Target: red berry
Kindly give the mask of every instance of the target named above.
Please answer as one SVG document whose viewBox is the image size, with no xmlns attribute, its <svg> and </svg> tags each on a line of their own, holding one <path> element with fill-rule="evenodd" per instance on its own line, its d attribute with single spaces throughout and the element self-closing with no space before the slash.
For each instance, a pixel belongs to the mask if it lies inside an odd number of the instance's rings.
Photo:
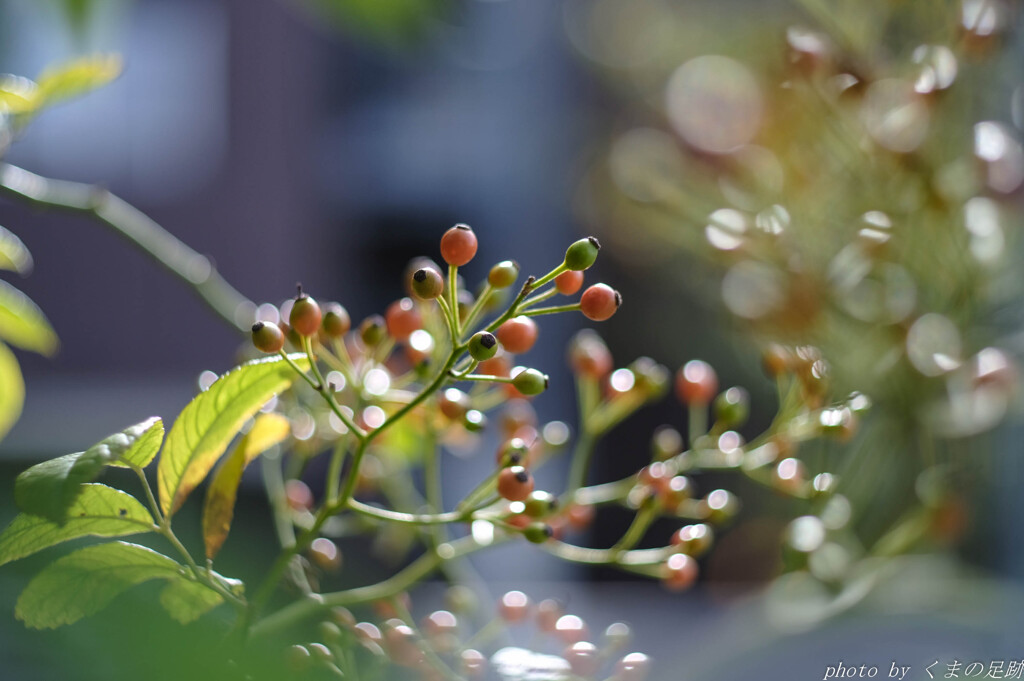
<svg viewBox="0 0 1024 681">
<path fill-rule="evenodd" d="M 384 639 L 378 627 L 370 622 L 360 622 L 353 627 L 357 637 L 363 640 L 379 643 Z"/>
<path fill-rule="evenodd" d="M 500 496 L 510 501 L 525 501 L 534 489 L 534 483 L 531 473 L 521 466 L 512 466 L 502 470 L 497 481 L 497 490 Z"/>
<path fill-rule="evenodd" d="M 584 292 L 580 300 L 580 309 L 587 318 L 596 321 L 603 321 L 609 319 L 616 311 L 621 304 L 622 298 L 618 292 L 605 284 L 599 283 L 591 286 Z"/>
<path fill-rule="evenodd" d="M 261 322 L 255 323 L 252 327 L 252 341 L 255 347 L 261 351 L 267 353 L 277 353 L 283 348 L 284 342 L 284 334 L 278 325 L 271 322 Z"/>
<path fill-rule="evenodd" d="M 470 403 L 468 395 L 459 389 L 453 388 L 447 388 L 441 395 L 439 399 L 439 407 L 442 413 L 448 418 L 454 421 L 462 418 L 469 409 Z"/>
<path fill-rule="evenodd" d="M 616 681 L 642 681 L 646 678 L 650 665 L 650 659 L 646 654 L 635 652 L 626 655 L 617 664 L 615 677 Z"/>
<path fill-rule="evenodd" d="M 471 261 L 476 254 L 478 245 L 476 236 L 470 227 L 464 224 L 458 224 L 446 231 L 442 237 L 440 247 L 442 257 L 449 265 L 462 266 Z"/>
<path fill-rule="evenodd" d="M 613 361 L 611 354 L 603 340 L 592 330 L 585 329 L 577 333 L 573 338 L 569 346 L 569 361 L 575 373 L 594 378 L 600 378 L 611 372 Z"/>
<path fill-rule="evenodd" d="M 509 591 L 503 595 L 499 601 L 498 607 L 498 611 L 501 618 L 510 623 L 517 623 L 522 621 L 527 617 L 530 607 L 530 599 L 522 591 Z"/>
<path fill-rule="evenodd" d="M 596 674 L 600 667 L 601 660 L 598 654 L 598 649 L 594 644 L 585 641 L 581 641 L 573 644 L 563 652 L 563 657 L 568 661 L 573 674 L 578 677 L 589 678 Z"/>
<path fill-rule="evenodd" d="M 472 678 L 481 678 L 486 670 L 487 661 L 484 655 L 475 649 L 466 649 L 461 652 L 460 657 L 462 671 L 468 676 Z"/>
<path fill-rule="evenodd" d="M 483 375 L 502 377 L 508 377 L 512 367 L 510 354 L 500 354 L 492 358 L 481 362 L 477 368 L 477 373 Z"/>
<path fill-rule="evenodd" d="M 306 337 L 314 336 L 320 329 L 322 318 L 321 309 L 314 299 L 305 295 L 300 295 L 292 305 L 289 315 L 289 324 L 299 334 Z"/>
<path fill-rule="evenodd" d="M 687 405 L 706 405 L 714 398 L 718 388 L 718 381 L 715 371 L 709 364 L 701 360 L 691 360 L 680 369 L 676 377 L 676 393 L 681 402 Z"/>
<path fill-rule="evenodd" d="M 552 599 L 546 599 L 538 604 L 537 609 L 537 626 L 543 632 L 554 632 L 556 627 L 557 622 L 563 614 L 563 609 L 560 603 Z"/>
<path fill-rule="evenodd" d="M 495 334 L 506 352 L 517 354 L 525 353 L 533 347 L 537 339 L 538 331 L 537 325 L 531 318 L 524 316 L 518 316 L 503 323 L 497 330 Z"/>
<path fill-rule="evenodd" d="M 688 589 L 695 583 L 698 573 L 698 567 L 696 561 L 686 553 L 676 553 L 669 557 L 664 564 L 662 580 L 666 587 L 673 591 L 680 591 Z"/>
<path fill-rule="evenodd" d="M 579 617 L 575 615 L 564 615 L 557 620 L 555 627 L 555 632 L 563 641 L 566 645 L 570 645 L 586 639 L 589 635 L 589 631 L 585 622 Z"/>
<path fill-rule="evenodd" d="M 285 487 L 286 497 L 289 507 L 297 511 L 307 511 L 313 506 L 314 500 L 313 495 L 310 489 L 302 480 L 291 479 L 286 482 Z"/>
<path fill-rule="evenodd" d="M 405 342 L 412 333 L 422 327 L 422 318 L 414 302 L 409 298 L 402 298 L 390 304 L 385 313 L 386 324 L 389 335 L 399 341 Z"/>
<path fill-rule="evenodd" d="M 570 527 L 576 530 L 586 529 L 593 521 L 595 514 L 594 507 L 586 504 L 571 504 L 567 510 L 567 518 Z"/>
<path fill-rule="evenodd" d="M 323 570 L 330 572 L 336 571 L 341 567 L 342 561 L 342 556 L 334 542 L 329 539 L 323 537 L 319 537 L 312 542 L 309 551 L 311 560 L 319 567 Z"/>
<path fill-rule="evenodd" d="M 581 288 L 584 280 L 584 275 L 582 271 L 577 271 L 569 270 L 557 276 L 554 281 L 556 287 L 559 292 L 564 295 L 573 295 Z"/>
<path fill-rule="evenodd" d="M 672 535 L 671 544 L 690 556 L 699 557 L 709 550 L 714 540 L 713 530 L 709 525 L 701 523 L 683 527 Z"/>
<path fill-rule="evenodd" d="M 388 620 L 384 636 L 388 652 L 395 663 L 403 666 L 414 667 L 418 665 L 423 658 L 423 653 L 417 645 L 415 633 L 412 628 L 400 620 Z"/>
</svg>

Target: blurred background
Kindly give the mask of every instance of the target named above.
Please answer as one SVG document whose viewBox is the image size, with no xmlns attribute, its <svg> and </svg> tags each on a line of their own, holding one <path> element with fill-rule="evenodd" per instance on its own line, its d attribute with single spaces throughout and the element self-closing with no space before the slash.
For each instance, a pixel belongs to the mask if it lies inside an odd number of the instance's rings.
<svg viewBox="0 0 1024 681">
<path fill-rule="evenodd" d="M 944 372 L 926 369 L 936 356 L 962 355 L 964 368 L 986 344 L 1001 341 L 1009 357 L 1020 353 L 1014 239 L 1024 161 L 1016 137 L 1024 116 L 1017 2 L 788 2 L 737 0 L 132 0 L 0 0 L 0 71 L 30 76 L 69 57 L 99 51 L 123 54 L 125 73 L 109 87 L 40 115 L 4 159 L 43 175 L 106 186 L 214 261 L 225 278 L 255 302 L 283 302 L 299 280 L 312 295 L 340 300 L 357 321 L 403 295 L 401 275 L 410 257 L 437 254 L 438 235 L 456 221 L 473 225 L 482 246 L 466 277 L 479 280 L 492 262 L 514 257 L 528 273 L 549 271 L 572 240 L 596 232 L 606 245 L 592 280 L 613 283 L 627 303 L 601 330 L 620 365 L 647 354 L 674 370 L 696 356 L 716 366 L 723 386 L 742 384 L 752 393 L 751 437 L 768 425 L 776 405 L 775 386 L 761 373 L 759 350 L 767 340 L 821 345 L 836 371 L 838 390 L 864 389 L 865 374 L 890 347 L 874 330 L 898 329 L 900 349 L 918 313 L 932 311 L 954 321 L 957 351 L 949 353 L 942 323 L 918 330 L 927 350 L 906 349 L 914 374 L 868 380 L 884 412 L 850 448 L 826 443 L 807 460 L 829 470 L 845 460 L 860 533 L 868 546 L 896 525 L 916 499 L 920 471 L 941 462 L 945 480 L 957 479 L 955 504 L 941 506 L 953 530 L 927 552 L 898 564 L 883 578 L 826 592 L 795 579 L 767 585 L 784 565 L 779 541 L 798 507 L 754 485 L 737 483 L 744 514 L 703 566 L 702 586 L 686 595 L 665 597 L 659 586 L 559 563 L 539 552 L 499 549 L 474 561 L 495 594 L 504 586 L 566 601 L 597 628 L 622 618 L 635 628 L 638 648 L 656 659 L 654 679 L 821 679 L 828 664 L 910 665 L 917 680 L 932 661 L 1019 659 L 1024 552 L 1018 541 L 1019 433 L 1011 427 L 975 437 L 1016 410 L 1011 401 L 971 403 L 971 425 L 950 434 L 926 465 L 916 402 L 954 394 Z M 81 448 L 154 413 L 170 419 L 195 395 L 199 373 L 233 367 L 241 346 L 239 336 L 178 281 L 112 234 L 78 216 L 43 212 L 0 198 L 0 222 L 23 238 L 36 260 L 33 275 L 17 283 L 47 313 L 62 341 L 55 358 L 19 355 L 28 387 L 24 415 L 0 446 L 1 488 L 30 463 Z M 0 670 L 5 678 L 177 677 L 196 661 L 151 652 L 151 640 L 178 635 L 174 626 L 137 632 L 122 625 L 153 594 L 140 591 L 103 616 L 55 633 L 28 632 L 11 617 L 0 617 Z M 813 278 L 837 260 L 851 228 L 828 220 L 882 209 L 964 229 L 964 205 L 980 196 L 970 215 L 999 213 L 999 253 L 961 270 L 927 254 L 966 253 L 965 241 L 936 244 L 926 231 L 914 231 L 882 275 L 884 323 L 859 300 L 818 318 L 816 302 L 790 296 L 795 271 L 805 291 L 837 283 Z M 663 422 L 683 427 L 684 409 L 670 399 L 626 422 L 598 448 L 596 478 L 618 479 L 647 460 L 651 430 Z M 574 422 L 575 405 L 563 347 L 584 319 L 547 318 L 531 363 L 553 375 L 552 389 L 534 403 L 543 418 Z M 775 90 L 800 91 L 800 73 L 815 87 L 849 75 L 873 148 L 844 142 L 841 116 L 784 102 Z M 261 555 L 226 550 L 222 572 L 246 577 L 275 552 L 259 484 L 250 485 L 232 539 Z M 487 473 L 495 440 L 475 460 L 445 459 L 445 484 L 452 496 Z M 29 560 L 0 570 L 0 611 L 10 613 L 18 590 L 42 561 Z M 793 234 L 792 250 L 808 267 L 762 251 L 752 234 Z M 626 528 L 628 517 L 601 514 L 589 540 L 606 546 Z M 821 162 L 864 152 L 875 184 Z M 958 38 L 952 68 L 944 51 L 914 52 L 928 32 Z M 352 582 L 381 568 L 370 558 L 352 562 Z M 838 59 L 810 28 L 822 24 L 838 42 Z M 982 226 L 970 246 L 991 253 L 992 228 Z M 0 494 L 0 520 L 14 516 L 10 496 Z M 557 490 L 566 472 L 553 467 L 544 482 Z M 946 291 L 925 275 L 963 283 Z M 959 98 L 936 92 L 968 82 Z M 905 307 L 908 278 L 919 294 Z M 126 642 L 109 657 L 111 638 Z M 422 603 L 440 601 L 428 587 Z"/>
</svg>

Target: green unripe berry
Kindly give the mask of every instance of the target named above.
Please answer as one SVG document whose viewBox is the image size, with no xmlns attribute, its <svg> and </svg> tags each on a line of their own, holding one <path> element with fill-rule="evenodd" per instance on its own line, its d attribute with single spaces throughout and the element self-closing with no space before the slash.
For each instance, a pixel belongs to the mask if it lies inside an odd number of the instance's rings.
<svg viewBox="0 0 1024 681">
<path fill-rule="evenodd" d="M 424 267 L 414 272 L 411 279 L 410 287 L 413 294 L 418 298 L 425 300 L 429 300 L 434 299 L 441 295 L 444 289 L 444 282 L 440 273 L 435 269 L 431 267 Z"/>
<path fill-rule="evenodd" d="M 470 409 L 463 415 L 463 425 L 466 430 L 470 432 L 478 432 L 484 429 L 487 424 L 487 419 L 486 415 L 479 411 L 474 409 Z"/>
<path fill-rule="evenodd" d="M 468 350 L 473 359 L 479 361 L 484 361 L 493 357 L 497 352 L 497 338 L 492 334 L 485 331 L 480 331 L 473 335 L 469 341 L 468 346 Z"/>
<path fill-rule="evenodd" d="M 360 338 L 363 344 L 367 347 L 374 347 L 380 344 L 387 336 L 387 329 L 385 319 L 379 315 L 371 315 L 360 324 L 359 331 Z"/>
<path fill-rule="evenodd" d="M 513 285 L 518 277 L 520 268 L 518 262 L 511 260 L 507 260 L 494 265 L 491 269 L 488 276 L 488 282 L 494 289 L 503 289 Z"/>
<path fill-rule="evenodd" d="M 287 658 L 289 666 L 293 671 L 304 671 L 309 668 L 311 661 L 311 656 L 310 652 L 305 646 L 296 644 L 290 647 L 287 652 Z"/>
<path fill-rule="evenodd" d="M 740 387 L 732 387 L 717 396 L 714 403 L 714 412 L 716 420 L 720 425 L 727 427 L 736 427 L 745 423 L 749 415 L 749 395 L 746 390 Z"/>
<path fill-rule="evenodd" d="M 543 543 L 550 539 L 553 533 L 552 528 L 546 524 L 537 522 L 529 525 L 523 530 L 523 534 L 526 539 L 532 543 L 539 544 Z"/>
<path fill-rule="evenodd" d="M 329 645 L 338 645 L 343 640 L 343 634 L 341 628 L 335 622 L 325 621 L 319 624 L 317 628 L 320 637 Z"/>
<path fill-rule="evenodd" d="M 328 647 L 321 643 L 311 643 L 308 647 L 312 657 L 322 663 L 330 663 L 333 659 L 333 655 Z"/>
<path fill-rule="evenodd" d="M 502 467 L 517 466 L 525 459 L 529 453 L 529 446 L 520 438 L 512 438 L 506 442 L 498 452 L 498 462 Z"/>
<path fill-rule="evenodd" d="M 549 380 L 548 376 L 535 369 L 530 368 L 519 372 L 512 380 L 512 385 L 524 395 L 531 396 L 542 393 L 548 386 Z"/>
<path fill-rule="evenodd" d="M 524 513 L 531 518 L 540 519 L 544 518 L 552 514 L 558 507 L 558 498 L 548 492 L 540 490 L 533 491 L 524 503 L 525 505 Z"/>
<path fill-rule="evenodd" d="M 329 303 L 324 306 L 323 317 L 321 327 L 325 335 L 331 338 L 339 338 L 345 335 L 351 329 L 351 319 L 346 309 L 341 305 L 337 303 Z"/>
<path fill-rule="evenodd" d="M 575 271 L 580 271 L 585 270 L 592 266 L 596 260 L 599 251 L 601 247 L 597 239 L 593 237 L 588 237 L 574 242 L 567 250 L 564 261 L 565 266 L 569 269 Z"/>
<path fill-rule="evenodd" d="M 284 342 L 284 335 L 280 328 L 272 322 L 261 322 L 255 323 L 252 327 L 252 341 L 255 347 L 261 351 L 267 353 L 277 353 L 283 348 Z"/>
<path fill-rule="evenodd" d="M 302 336 L 309 337 L 316 335 L 320 328 L 322 319 L 321 309 L 314 299 L 301 293 L 293 304 L 289 316 L 289 325 Z"/>
</svg>

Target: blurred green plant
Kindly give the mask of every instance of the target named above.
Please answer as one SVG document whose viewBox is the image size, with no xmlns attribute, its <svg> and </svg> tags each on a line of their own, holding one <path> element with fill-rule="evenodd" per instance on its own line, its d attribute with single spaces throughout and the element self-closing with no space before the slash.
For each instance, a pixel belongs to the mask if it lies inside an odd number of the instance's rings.
<svg viewBox="0 0 1024 681">
<path fill-rule="evenodd" d="M 621 7 L 606 1 L 568 4 L 567 26 L 577 48 L 594 62 L 622 104 L 618 118 L 628 121 L 613 133 L 584 187 L 586 217 L 625 259 L 644 263 L 674 283 L 684 281 L 712 306 L 730 311 L 745 344 L 776 355 L 817 354 L 833 391 L 864 391 L 877 405 L 859 437 L 842 453 L 811 445 L 798 453 L 812 467 L 837 471 L 839 490 L 852 499 L 860 541 L 880 555 L 934 547 L 927 517 L 939 513 L 951 539 L 965 532 L 970 484 L 988 457 L 985 436 L 1015 405 L 1019 379 L 1013 354 L 1001 347 L 1019 327 L 1021 279 L 1019 194 L 1024 176 L 1024 151 L 1010 120 L 1012 103 L 1020 125 L 1020 89 L 1010 96 L 1020 42 L 1012 31 L 1020 6 L 999 0 L 927 3 L 844 0 L 804 0 L 802 17 L 766 5 L 758 19 L 710 31 L 717 21 L 690 4 L 646 0 L 632 6 L 628 27 L 610 20 Z M 630 41 L 629 35 L 651 35 L 649 42 Z"/>
</svg>

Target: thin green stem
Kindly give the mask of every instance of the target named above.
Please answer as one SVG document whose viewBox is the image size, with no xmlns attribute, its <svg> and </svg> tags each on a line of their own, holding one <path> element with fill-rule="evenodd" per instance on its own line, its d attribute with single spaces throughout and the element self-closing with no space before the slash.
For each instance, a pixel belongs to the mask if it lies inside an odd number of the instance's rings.
<svg viewBox="0 0 1024 681">
<path fill-rule="evenodd" d="M 442 294 L 436 298 L 438 304 L 441 308 L 446 321 L 451 341 L 454 346 L 458 341 L 458 332 L 452 309 Z"/>
<path fill-rule="evenodd" d="M 524 283 L 520 291 L 505 312 L 487 326 L 485 330 L 492 333 L 505 322 L 518 314 L 519 307 L 523 301 L 534 289 L 536 285 L 536 281 L 534 277 L 530 275 Z"/>
<path fill-rule="evenodd" d="M 554 286 L 546 290 L 533 296 L 528 298 L 521 304 L 520 309 L 524 310 L 534 305 L 549 299 L 558 294 L 558 289 Z"/>
<path fill-rule="evenodd" d="M 450 297 L 450 311 L 452 315 L 453 328 L 452 343 L 454 345 L 458 343 L 461 336 L 460 322 L 458 312 L 458 284 L 457 273 L 458 267 L 454 265 L 449 265 L 448 272 L 448 293 Z"/>
<path fill-rule="evenodd" d="M 216 314 L 240 331 L 248 331 L 256 305 L 229 284 L 218 272 L 210 259 L 192 249 L 139 210 L 103 188 L 93 185 L 47 178 L 7 163 L 0 163 L 0 192 L 26 201 L 38 207 L 58 209 L 89 216 L 108 226 L 116 233 L 140 249 L 193 289 Z"/>
<path fill-rule="evenodd" d="M 490 283 L 488 282 L 470 310 L 462 326 L 463 330 L 467 332 L 471 331 L 476 320 L 485 307 L 494 290 Z"/>
<path fill-rule="evenodd" d="M 576 311 L 580 310 L 581 303 L 575 303 L 558 306 L 552 306 L 541 308 L 537 308 L 526 310 L 525 309 L 520 313 L 524 316 L 530 317 L 567 312 Z"/>
<path fill-rule="evenodd" d="M 551 271 L 535 281 L 532 288 L 535 290 L 552 280 L 559 275 L 565 272 L 569 269 L 564 262 L 562 263 Z"/>
</svg>

